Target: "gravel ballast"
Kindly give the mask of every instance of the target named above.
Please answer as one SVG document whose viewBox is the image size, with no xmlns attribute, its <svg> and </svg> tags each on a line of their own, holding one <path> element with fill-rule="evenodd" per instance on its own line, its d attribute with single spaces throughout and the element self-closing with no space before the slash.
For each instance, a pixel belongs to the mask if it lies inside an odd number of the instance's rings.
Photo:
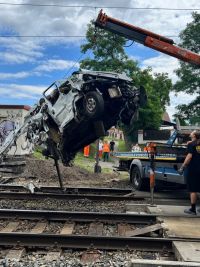
<svg viewBox="0 0 200 267">
<path fill-rule="evenodd" d="M 56 267 L 128 267 L 131 260 L 134 259 L 149 259 L 160 260 L 163 255 L 158 253 L 149 252 L 131 251 L 119 251 L 115 252 L 109 251 L 111 252 L 103 251 L 94 251 L 97 256 L 95 262 L 90 261 L 86 262 L 83 259 L 83 255 L 86 251 L 79 251 L 65 250 L 62 254 L 59 259 L 55 260 L 48 261 L 45 252 L 29 252 L 24 255 L 19 262 L 12 260 L 4 259 L 0 260 L 0 266 L 9 267 L 43 267 L 47 266 Z"/>
</svg>

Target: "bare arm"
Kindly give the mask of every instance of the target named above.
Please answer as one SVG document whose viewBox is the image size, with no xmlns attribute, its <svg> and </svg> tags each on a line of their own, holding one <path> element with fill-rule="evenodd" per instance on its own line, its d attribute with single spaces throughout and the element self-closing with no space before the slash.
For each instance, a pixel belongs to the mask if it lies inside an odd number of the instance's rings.
<svg viewBox="0 0 200 267">
<path fill-rule="evenodd" d="M 186 157 L 182 166 L 183 168 L 187 166 L 190 162 L 192 158 L 192 153 L 188 153 Z"/>
<path fill-rule="evenodd" d="M 188 153 L 182 165 L 178 171 L 179 174 L 182 175 L 183 175 L 184 170 L 185 168 L 190 162 L 192 158 L 192 153 Z"/>
</svg>

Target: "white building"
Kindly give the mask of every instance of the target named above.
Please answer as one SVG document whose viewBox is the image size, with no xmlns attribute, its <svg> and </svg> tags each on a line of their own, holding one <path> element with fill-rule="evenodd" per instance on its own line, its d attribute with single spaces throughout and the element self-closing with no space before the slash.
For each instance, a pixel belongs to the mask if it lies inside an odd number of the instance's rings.
<svg viewBox="0 0 200 267">
<path fill-rule="evenodd" d="M 110 137 L 113 139 L 124 140 L 124 134 L 122 130 L 118 129 L 113 126 L 114 127 L 112 127 L 108 130 L 109 136 Z"/>
</svg>

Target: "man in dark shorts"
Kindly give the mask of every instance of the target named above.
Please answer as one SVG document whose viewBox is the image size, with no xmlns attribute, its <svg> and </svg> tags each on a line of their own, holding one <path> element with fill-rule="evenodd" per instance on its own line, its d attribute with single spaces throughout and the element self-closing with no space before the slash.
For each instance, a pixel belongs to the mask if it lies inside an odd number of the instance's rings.
<svg viewBox="0 0 200 267">
<path fill-rule="evenodd" d="M 188 190 L 190 193 L 191 208 L 185 210 L 184 213 L 192 215 L 196 215 L 197 192 L 200 192 L 200 131 L 193 131 L 190 135 L 192 141 L 188 143 L 187 151 L 188 153 L 184 161 L 184 162 L 179 170 L 179 174 L 185 170 L 186 179 L 187 183 Z"/>
<path fill-rule="evenodd" d="M 110 149 L 111 155 L 113 155 L 115 144 L 114 140 L 113 140 L 111 141 L 110 142 Z"/>
</svg>

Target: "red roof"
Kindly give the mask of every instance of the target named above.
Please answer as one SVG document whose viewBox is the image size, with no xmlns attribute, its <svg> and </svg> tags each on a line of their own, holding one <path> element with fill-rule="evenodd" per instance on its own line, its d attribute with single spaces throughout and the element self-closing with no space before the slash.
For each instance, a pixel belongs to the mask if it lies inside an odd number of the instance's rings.
<svg viewBox="0 0 200 267">
<path fill-rule="evenodd" d="M 27 105 L 0 105 L 0 109 L 23 109 L 29 111 L 31 107 Z"/>
</svg>

